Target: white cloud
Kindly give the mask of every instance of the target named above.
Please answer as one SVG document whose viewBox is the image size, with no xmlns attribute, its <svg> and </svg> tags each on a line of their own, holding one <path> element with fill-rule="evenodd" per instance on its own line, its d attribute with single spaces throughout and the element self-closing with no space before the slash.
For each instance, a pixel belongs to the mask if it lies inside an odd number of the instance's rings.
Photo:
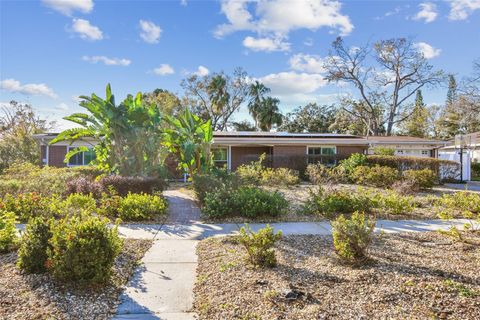
<svg viewBox="0 0 480 320">
<path fill-rule="evenodd" d="M 209 69 L 208 69 L 205 67 L 201 65 L 200 65 L 197 70 L 197 71 L 193 73 L 194 75 L 201 76 L 206 76 L 210 73 Z"/>
<path fill-rule="evenodd" d="M 80 38 L 87 40 L 102 40 L 103 38 L 103 33 L 97 26 L 91 25 L 89 21 L 84 19 L 73 19 L 72 28 L 73 31 L 79 34 Z"/>
<path fill-rule="evenodd" d="M 142 31 L 140 33 L 140 37 L 146 42 L 151 44 L 155 44 L 159 42 L 159 40 L 162 30 L 159 26 L 150 21 L 142 20 L 141 19 L 139 23 Z"/>
<path fill-rule="evenodd" d="M 159 67 L 154 69 L 153 72 L 154 74 L 159 75 L 165 75 L 174 74 L 175 72 L 173 68 L 168 64 L 161 64 Z"/>
<path fill-rule="evenodd" d="M 314 74 L 290 72 L 281 72 L 274 74 L 270 74 L 260 78 L 259 81 L 272 90 L 272 95 L 282 95 L 306 93 L 311 93 L 324 86 L 328 83 L 321 74 Z"/>
<path fill-rule="evenodd" d="M 290 43 L 284 41 L 280 38 L 254 38 L 248 35 L 243 41 L 243 45 L 247 48 L 253 51 L 263 51 L 267 52 L 280 51 L 290 51 Z"/>
<path fill-rule="evenodd" d="M 307 38 L 303 43 L 304 45 L 309 46 L 313 46 L 314 42 L 312 38 Z"/>
<path fill-rule="evenodd" d="M 352 32 L 354 27 L 348 16 L 341 13 L 341 2 L 333 0 L 332 1 L 322 0 L 304 0 L 300 1 L 284 0 L 223 0 L 221 6 L 222 13 L 226 16 L 228 23 L 219 25 L 215 30 L 214 35 L 220 38 L 236 31 L 251 31 L 257 33 L 260 38 L 278 39 L 282 40 L 286 39 L 290 31 L 301 29 L 308 29 L 314 31 L 322 27 L 326 27 L 338 30 L 341 35 L 346 35 Z M 255 7 L 250 11 L 250 7 Z"/>
<path fill-rule="evenodd" d="M 430 2 L 426 2 L 424 3 L 418 4 L 421 9 L 413 18 L 415 20 L 424 20 L 425 23 L 429 23 L 434 21 L 437 17 L 438 15 L 437 8 L 436 4 Z"/>
<path fill-rule="evenodd" d="M 70 16 L 73 12 L 78 11 L 84 13 L 88 13 L 93 10 L 94 4 L 92 0 L 41 0 L 46 6 L 51 8 L 65 15 Z"/>
<path fill-rule="evenodd" d="M 324 62 L 320 56 L 315 55 L 311 55 L 300 53 L 292 56 L 289 61 L 290 68 L 294 70 L 299 71 L 310 73 L 321 73 L 325 71 L 323 66 Z"/>
<path fill-rule="evenodd" d="M 123 58 L 122 59 L 118 58 L 111 58 L 104 56 L 84 56 L 83 55 L 82 60 L 95 64 L 99 62 L 100 62 L 106 65 L 113 66 L 127 66 L 131 64 L 131 60 Z"/>
<path fill-rule="evenodd" d="M 180 0 L 180 4 L 183 6 L 187 6 L 188 4 L 187 0 Z"/>
<path fill-rule="evenodd" d="M 427 43 L 423 42 L 417 42 L 419 43 L 414 43 L 414 47 L 421 53 L 422 53 L 425 58 L 428 59 L 430 59 L 439 56 L 441 52 L 441 49 L 434 48 L 434 47 Z"/>
<path fill-rule="evenodd" d="M 452 20 L 464 20 L 468 18 L 470 14 L 471 14 L 476 10 L 480 9 L 480 0 L 450 0 L 450 8 L 449 19 Z"/>
<path fill-rule="evenodd" d="M 23 94 L 28 95 L 42 95 L 47 96 L 52 98 L 56 98 L 57 96 L 52 89 L 45 84 L 25 84 L 23 85 L 18 81 L 14 79 L 6 79 L 0 82 L 0 88 L 10 92 Z"/>
</svg>

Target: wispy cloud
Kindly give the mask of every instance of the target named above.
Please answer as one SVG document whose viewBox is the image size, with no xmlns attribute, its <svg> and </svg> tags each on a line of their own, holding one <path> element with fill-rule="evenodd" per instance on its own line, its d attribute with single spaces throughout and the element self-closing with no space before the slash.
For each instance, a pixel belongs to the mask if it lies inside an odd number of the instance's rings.
<svg viewBox="0 0 480 320">
<path fill-rule="evenodd" d="M 104 39 L 103 38 L 103 32 L 98 27 L 91 24 L 88 20 L 82 19 L 73 19 L 72 27 L 72 31 L 78 34 L 82 39 L 95 41 Z"/>
<path fill-rule="evenodd" d="M 131 64 L 131 60 L 123 58 L 122 59 L 118 58 L 111 58 L 104 56 L 84 56 L 83 55 L 82 60 L 95 64 L 100 62 L 106 65 L 111 66 L 127 66 Z"/>
<path fill-rule="evenodd" d="M 42 83 L 38 84 L 30 83 L 32 84 L 25 84 L 23 85 L 18 81 L 14 79 L 6 79 L 0 82 L 0 88 L 7 91 L 15 93 L 19 93 L 27 95 L 40 95 L 47 96 L 51 98 L 57 98 L 57 94 L 53 93 L 55 92 L 45 84 Z"/>
<path fill-rule="evenodd" d="M 153 69 L 153 71 L 152 72 L 157 75 L 167 75 L 174 74 L 175 72 L 173 68 L 168 64 L 162 64 L 157 68 Z"/>
<path fill-rule="evenodd" d="M 473 12 L 480 9 L 480 0 L 449 0 L 450 4 L 450 9 L 449 16 L 448 16 L 450 20 L 464 20 L 468 18 Z"/>
<path fill-rule="evenodd" d="M 421 53 L 422 53 L 425 58 L 427 59 L 431 59 L 436 57 L 440 55 L 441 51 L 441 49 L 434 48 L 434 47 L 429 44 L 425 42 L 417 42 L 419 43 L 414 43 L 414 47 Z"/>
<path fill-rule="evenodd" d="M 412 18 L 415 20 L 424 20 L 425 23 L 429 23 L 435 21 L 438 15 L 437 8 L 436 4 L 430 2 L 427 2 L 419 4 L 420 9 L 422 9 Z"/>
<path fill-rule="evenodd" d="M 160 37 L 162 30 L 159 26 L 150 21 L 142 20 L 141 19 L 139 23 L 141 29 L 140 36 L 144 41 L 151 44 L 155 44 L 159 42 Z"/>
<path fill-rule="evenodd" d="M 70 16 L 77 11 L 83 13 L 89 13 L 93 10 L 94 4 L 92 0 L 42 0 L 43 4 L 48 7 L 53 9 L 65 15 Z"/>
</svg>

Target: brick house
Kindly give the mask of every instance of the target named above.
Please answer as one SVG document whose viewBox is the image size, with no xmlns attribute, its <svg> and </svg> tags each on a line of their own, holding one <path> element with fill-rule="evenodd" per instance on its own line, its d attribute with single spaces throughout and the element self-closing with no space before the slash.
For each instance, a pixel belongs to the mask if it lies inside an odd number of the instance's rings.
<svg viewBox="0 0 480 320">
<path fill-rule="evenodd" d="M 297 133 L 269 132 L 215 132 L 212 147 L 215 164 L 233 170 L 239 166 L 258 159 L 260 155 L 265 153 L 267 165 L 274 167 L 288 167 L 300 170 L 312 161 L 320 161 L 328 165 L 334 164 L 339 160 L 349 157 L 353 153 L 367 154 L 372 152 L 373 148 L 377 146 L 391 147 L 397 150 L 395 154 L 438 158 L 438 149 L 444 146 L 446 142 L 410 137 L 365 137 L 345 134 Z M 72 145 L 68 142 L 61 142 L 54 145 L 48 144 L 58 134 L 52 133 L 34 135 L 41 147 L 41 157 L 42 163 L 53 166 L 72 166 L 87 165 L 94 157 L 93 151 L 81 153 L 71 158 L 68 164 L 64 162 L 65 155 L 70 149 L 80 146 L 93 147 L 97 142 L 93 140 L 76 141 Z"/>
</svg>

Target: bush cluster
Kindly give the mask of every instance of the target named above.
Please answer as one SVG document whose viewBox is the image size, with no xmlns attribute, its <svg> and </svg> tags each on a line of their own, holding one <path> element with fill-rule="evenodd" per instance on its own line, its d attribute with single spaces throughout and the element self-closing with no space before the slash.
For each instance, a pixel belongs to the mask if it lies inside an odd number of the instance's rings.
<svg viewBox="0 0 480 320">
<path fill-rule="evenodd" d="M 288 186 L 298 184 L 300 180 L 298 171 L 286 168 L 274 168 L 266 167 L 263 165 L 266 155 L 262 154 L 258 161 L 254 161 L 250 164 L 246 165 L 245 164 L 240 166 L 236 169 L 236 173 L 244 184 L 257 185 L 259 184 L 273 186 L 278 186 L 283 185 Z"/>
<path fill-rule="evenodd" d="M 373 240 L 373 234 L 375 226 L 375 220 L 366 218 L 364 214 L 359 212 L 354 212 L 349 220 L 342 215 L 332 222 L 332 232 L 335 252 L 343 261 L 354 264 L 361 263 L 367 259 L 367 251 Z"/>
<path fill-rule="evenodd" d="M 440 218 L 445 219 L 452 219 L 454 216 L 459 215 L 469 219 L 476 218 L 480 219 L 480 194 L 475 193 L 463 191 L 461 192 L 457 192 L 450 194 L 443 194 L 441 198 L 436 199 L 434 206 L 435 207 L 435 211 Z"/>
<path fill-rule="evenodd" d="M 165 215 L 167 211 L 167 203 L 165 199 L 158 195 L 152 195 L 140 193 L 129 193 L 124 197 L 120 200 L 116 216 L 124 220 L 132 221 L 147 220 L 152 219 L 156 216 L 161 215 Z"/>
<path fill-rule="evenodd" d="M 405 214 L 409 214 L 413 212 L 416 208 L 416 204 L 415 200 L 413 196 L 403 196 L 394 191 L 387 191 L 383 193 L 381 192 L 375 194 L 372 198 L 373 206 L 387 213 L 396 215 Z"/>
<path fill-rule="evenodd" d="M 38 273 L 47 271 L 60 281 L 69 281 L 84 285 L 104 284 L 109 281 L 115 259 L 121 251 L 122 243 L 116 227 L 110 228 L 108 219 L 82 214 L 72 215 L 59 220 L 37 218 L 31 219 L 27 225 L 26 230 L 22 238 L 19 252 L 18 267 L 28 273 Z"/>
<path fill-rule="evenodd" d="M 0 210 L 0 253 L 8 252 L 16 248 L 18 240 L 18 238 L 15 224 L 16 222 L 15 213 Z"/>
<path fill-rule="evenodd" d="M 226 170 L 216 169 L 209 174 L 205 174 L 197 175 L 193 177 L 193 187 L 196 197 L 202 206 L 205 199 L 208 194 L 217 190 L 226 190 L 233 191 L 239 188 L 242 184 L 242 183 L 238 175 L 233 173 L 227 172 Z"/>
<path fill-rule="evenodd" d="M 305 173 L 309 180 L 311 182 L 318 185 L 322 184 L 333 183 L 337 183 L 348 182 L 348 178 L 345 167 L 341 165 L 334 167 L 328 167 L 320 163 L 314 164 L 309 164 L 306 169 Z"/>
<path fill-rule="evenodd" d="M 249 226 L 246 225 L 240 229 L 239 241 L 245 248 L 248 254 L 248 261 L 255 266 L 264 267 L 271 267 L 275 266 L 277 262 L 274 250 L 274 246 L 277 241 L 281 239 L 282 235 L 281 231 L 275 233 L 272 227 L 268 225 L 264 228 L 257 231 L 258 232 L 253 232 Z"/>
<path fill-rule="evenodd" d="M 430 189 L 436 184 L 438 180 L 438 176 L 430 169 L 422 169 L 420 170 L 407 170 L 403 172 L 403 176 L 406 181 L 411 181 L 413 186 L 420 189 Z"/>
<path fill-rule="evenodd" d="M 372 186 L 379 187 L 391 187 L 394 183 L 400 179 L 399 171 L 393 168 L 385 166 L 380 166 L 376 165 L 372 167 L 364 166 L 359 166 L 355 168 L 351 176 L 353 181 L 359 184 Z"/>
<path fill-rule="evenodd" d="M 253 218 L 261 216 L 276 216 L 285 213 L 288 207 L 288 201 L 278 192 L 269 192 L 256 187 L 243 186 L 232 192 L 229 190 L 217 190 L 207 194 L 204 200 L 203 213 L 210 217 L 221 217 L 231 215 L 236 215 Z"/>
<path fill-rule="evenodd" d="M 361 211 L 370 212 L 373 208 L 373 200 L 364 192 L 353 193 L 347 190 L 335 190 L 327 191 L 321 187 L 316 191 L 311 191 L 310 196 L 304 205 L 304 211 L 308 214 L 317 214 L 325 217 L 331 219 L 342 213 L 348 214 L 357 211 Z"/>
</svg>

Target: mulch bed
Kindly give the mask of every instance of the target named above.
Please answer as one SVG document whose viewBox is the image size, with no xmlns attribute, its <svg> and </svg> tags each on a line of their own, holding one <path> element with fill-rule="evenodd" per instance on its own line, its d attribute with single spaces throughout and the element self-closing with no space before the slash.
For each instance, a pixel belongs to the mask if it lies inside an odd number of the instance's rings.
<svg viewBox="0 0 480 320">
<path fill-rule="evenodd" d="M 116 312 L 119 295 L 133 272 L 139 261 L 152 244 L 151 240 L 126 239 L 124 247 L 114 265 L 114 274 L 110 283 L 102 288 L 76 288 L 70 284 L 62 284 L 55 281 L 47 274 L 23 274 L 15 265 L 17 258 L 17 253 L 0 254 L 0 319 L 110 319 Z"/>
<path fill-rule="evenodd" d="M 212 238 L 200 242 L 197 249 L 199 257 L 194 309 L 200 315 L 200 319 L 480 319 L 480 246 L 455 242 L 444 235 L 434 232 L 422 233 L 387 234 L 376 239 L 369 253 L 370 261 L 359 268 L 342 264 L 333 251 L 331 236 L 286 236 L 276 245 L 277 267 L 270 269 L 256 269 L 246 263 L 244 249 L 232 238 Z M 480 234 L 471 235 L 479 242 Z"/>
</svg>

